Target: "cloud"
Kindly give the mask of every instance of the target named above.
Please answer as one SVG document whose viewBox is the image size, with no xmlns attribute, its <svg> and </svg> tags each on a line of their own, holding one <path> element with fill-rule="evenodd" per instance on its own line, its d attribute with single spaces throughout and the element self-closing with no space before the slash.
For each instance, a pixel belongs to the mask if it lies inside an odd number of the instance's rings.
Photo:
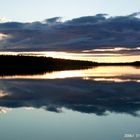
<svg viewBox="0 0 140 140">
<path fill-rule="evenodd" d="M 7 39 L 8 35 L 1 33 L 0 34 L 0 41 Z"/>
<path fill-rule="evenodd" d="M 0 101 L 0 106 L 11 108 L 24 107 L 42 108 L 55 112 L 60 112 L 63 107 L 84 113 L 94 113 L 98 115 L 105 115 L 106 111 L 114 112 L 119 113 L 125 113 L 137 116 L 137 112 L 140 111 L 140 92 L 139 94 L 140 88 L 139 83 L 133 82 L 127 82 L 123 83 L 117 82 L 118 83 L 112 82 L 103 82 L 88 80 L 84 80 L 77 78 L 71 78 L 69 79 L 47 80 L 0 80 L 0 85 L 1 85 L 0 89 L 2 93 L 6 93 L 5 96 L 1 96 Z"/>
<path fill-rule="evenodd" d="M 136 12 L 131 14 L 128 16 L 135 17 L 140 15 L 140 12 Z"/>
<path fill-rule="evenodd" d="M 61 17 L 56 17 L 48 19 L 43 22 L 22 23 L 16 22 L 0 23 L 0 32 L 6 34 L 13 36 L 5 42 L 0 46 L 0 51 L 49 51 L 47 50 L 54 51 L 78 51 L 98 49 L 122 48 L 136 48 L 140 46 L 140 18 L 138 18 L 139 13 L 134 13 L 126 16 L 118 16 L 110 17 L 105 14 L 98 14 L 94 16 L 88 16 L 77 18 L 63 22 L 61 22 Z"/>
<path fill-rule="evenodd" d="M 0 23 L 11 22 L 11 19 L 9 19 L 5 17 L 0 17 Z"/>
<path fill-rule="evenodd" d="M 63 18 L 59 17 L 53 17 L 55 18 L 50 18 L 43 21 L 47 24 L 52 25 L 54 25 L 60 23 L 61 23 L 61 19 Z"/>
</svg>

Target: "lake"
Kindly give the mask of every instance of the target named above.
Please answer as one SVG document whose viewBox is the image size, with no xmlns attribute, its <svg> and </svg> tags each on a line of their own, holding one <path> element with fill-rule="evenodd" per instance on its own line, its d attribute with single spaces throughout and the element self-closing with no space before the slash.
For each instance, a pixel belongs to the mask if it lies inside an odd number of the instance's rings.
<svg viewBox="0 0 140 140">
<path fill-rule="evenodd" d="M 56 71 L 48 73 L 33 75 L 19 75 L 7 76 L 5 75 L 0 77 L 0 139 L 3 140 L 128 140 L 140 140 L 140 71 L 140 67 L 122 66 L 107 66 L 99 67 L 94 67 L 87 69 L 78 70 Z"/>
</svg>

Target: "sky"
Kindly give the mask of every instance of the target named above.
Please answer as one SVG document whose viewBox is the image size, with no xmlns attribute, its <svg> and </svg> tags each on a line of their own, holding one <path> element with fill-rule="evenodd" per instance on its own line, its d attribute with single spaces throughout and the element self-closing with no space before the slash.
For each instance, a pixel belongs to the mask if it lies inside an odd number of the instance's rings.
<svg viewBox="0 0 140 140">
<path fill-rule="evenodd" d="M 81 59 L 101 61 L 109 62 L 132 61 L 136 61 L 140 60 L 140 0 L 73 0 L 11 0 L 0 0 L 0 22 L 2 22 L 0 25 L 0 52 L 6 51 L 10 52 L 14 52 L 53 51 L 58 53 L 52 53 L 56 56 L 61 55 L 57 52 L 64 52 L 64 57 L 75 59 Z M 59 17 L 65 19 L 61 21 Z M 5 21 L 12 21 L 8 23 Z M 17 20 L 17 23 L 13 22 Z M 65 52 L 69 53 L 71 54 L 66 54 Z M 104 15 L 108 14 L 109 16 Z M 73 52 L 77 55 L 73 54 Z"/>
<path fill-rule="evenodd" d="M 59 16 L 59 17 L 63 17 L 65 19 L 70 19 L 83 16 L 94 15 L 100 13 L 106 13 L 110 15 L 127 15 L 136 12 L 140 11 L 140 1 L 138 0 L 0 0 L 0 17 L 5 17 L 11 20 L 16 21 L 26 22 L 33 21 L 40 21 L 49 18 Z"/>
</svg>

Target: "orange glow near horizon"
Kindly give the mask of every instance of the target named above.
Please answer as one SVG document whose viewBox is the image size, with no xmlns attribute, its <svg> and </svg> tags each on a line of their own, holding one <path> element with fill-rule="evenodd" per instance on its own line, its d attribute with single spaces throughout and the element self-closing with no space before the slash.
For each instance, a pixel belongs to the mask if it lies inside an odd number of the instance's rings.
<svg viewBox="0 0 140 140">
<path fill-rule="evenodd" d="M 109 53 L 102 54 L 102 53 L 95 54 L 93 53 L 79 53 L 63 52 L 58 52 L 52 51 L 44 52 L 46 51 L 42 52 L 44 51 L 40 52 L 0 52 L 0 55 L 19 55 L 36 56 L 41 56 L 50 57 L 66 59 L 77 60 L 82 60 L 98 62 L 129 62 L 140 61 L 140 55 L 124 55 Z"/>
<path fill-rule="evenodd" d="M 2 33 L 0 33 L 0 41 L 1 41 L 9 37 L 10 36 Z"/>
</svg>

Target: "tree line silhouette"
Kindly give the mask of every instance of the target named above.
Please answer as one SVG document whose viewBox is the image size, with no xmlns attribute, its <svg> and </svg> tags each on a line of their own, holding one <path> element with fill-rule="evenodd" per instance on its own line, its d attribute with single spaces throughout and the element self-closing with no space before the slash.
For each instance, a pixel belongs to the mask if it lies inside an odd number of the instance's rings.
<svg viewBox="0 0 140 140">
<path fill-rule="evenodd" d="M 65 70 L 83 69 L 88 68 L 94 66 L 132 66 L 140 66 L 140 61 L 133 62 L 127 63 L 100 63 L 88 61 L 74 60 L 61 59 L 49 57 L 43 57 L 29 56 L 15 55 L 17 56 L 7 55 L 0 55 L 0 75 L 15 75 L 22 74 L 20 75 L 32 74 L 36 74 L 48 72 L 54 71 Z"/>
</svg>

